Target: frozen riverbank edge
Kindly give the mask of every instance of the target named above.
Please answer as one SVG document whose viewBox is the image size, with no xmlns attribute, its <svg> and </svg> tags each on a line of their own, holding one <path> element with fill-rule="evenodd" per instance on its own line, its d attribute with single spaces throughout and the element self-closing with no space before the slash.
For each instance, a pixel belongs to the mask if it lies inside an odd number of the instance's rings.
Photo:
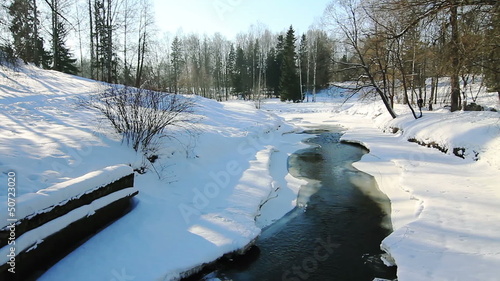
<svg viewBox="0 0 500 281">
<path fill-rule="evenodd" d="M 414 120 L 409 116 L 402 116 L 394 120 L 369 114 L 362 116 L 347 112 L 330 118 L 349 128 L 342 137 L 343 141 L 359 143 L 367 148 L 370 152 L 354 165 L 358 169 L 374 176 L 379 187 L 391 200 L 391 216 L 394 232 L 382 242 L 381 248 L 392 256 L 393 260 L 386 262 L 398 264 L 398 280 L 497 280 L 500 270 L 496 265 L 500 264 L 500 192 L 498 186 L 500 180 L 498 163 L 500 142 L 499 114 L 492 112 L 475 113 L 471 112 L 450 113 L 445 111 L 429 113 L 421 120 Z M 438 143 L 449 150 L 446 154 L 436 149 L 421 146 L 411 142 L 413 140 L 428 143 Z M 458 147 L 470 152 L 462 159 L 454 155 L 451 148 Z M 395 134 L 393 128 L 400 129 Z"/>
<path fill-rule="evenodd" d="M 382 241 L 381 248 L 392 256 L 385 262 L 398 264 L 398 280 L 496 280 L 500 273 L 500 239 L 500 189 L 497 184 L 500 180 L 500 115 L 495 112 L 461 112 L 451 113 L 447 110 L 425 111 L 423 119 L 415 120 L 406 107 L 397 105 L 396 109 L 400 116 L 392 120 L 380 102 L 355 102 L 343 103 L 329 99 L 315 104 L 299 104 L 294 109 L 278 103 L 269 103 L 266 107 L 298 126 L 311 127 L 341 125 L 346 129 L 341 141 L 360 144 L 371 151 L 354 164 L 356 168 L 374 176 L 381 191 L 391 199 L 391 219 L 394 232 Z M 434 148 L 418 145 L 415 140 L 425 143 L 434 143 L 446 149 L 446 153 Z M 454 155 L 453 148 L 460 148 L 464 152 L 463 159 Z"/>
</svg>

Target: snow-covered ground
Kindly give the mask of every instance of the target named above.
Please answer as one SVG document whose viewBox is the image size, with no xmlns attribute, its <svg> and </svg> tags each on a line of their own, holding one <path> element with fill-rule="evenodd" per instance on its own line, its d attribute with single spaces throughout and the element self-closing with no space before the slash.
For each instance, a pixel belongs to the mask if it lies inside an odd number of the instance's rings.
<svg viewBox="0 0 500 281">
<path fill-rule="evenodd" d="M 134 210 L 96 235 L 44 274 L 39 280 L 66 280 L 69 274 L 72 280 L 166 280 L 175 279 L 203 263 L 212 261 L 226 253 L 240 250 L 252 242 L 260 233 L 260 228 L 281 216 L 294 207 L 294 200 L 302 182 L 287 175 L 285 162 L 289 154 L 301 147 L 300 136 L 288 133 L 297 130 L 275 114 L 257 110 L 252 103 L 222 103 L 193 96 L 196 103 L 193 119 L 198 122 L 189 126 L 189 133 L 173 127 L 173 138 L 164 138 L 154 172 L 136 176 L 135 187 L 141 192 L 134 199 Z M 30 66 L 15 71 L 0 67 L 0 132 L 1 170 L 0 181 L 7 183 L 8 171 L 15 171 L 17 176 L 17 199 L 44 197 L 43 189 L 64 184 L 69 180 L 106 167 L 124 164 L 137 168 L 143 165 L 144 159 L 121 141 L 106 122 L 98 119 L 96 113 L 77 106 L 78 98 L 102 90 L 105 86 L 100 83 L 51 71 L 42 71 Z M 255 219 L 263 203 L 275 192 L 284 188 L 282 209 L 262 217 L 257 227 Z M 7 189 L 0 192 L 1 209 L 7 211 Z M 21 236 L 18 241 L 27 240 Z"/>
<path fill-rule="evenodd" d="M 373 175 L 382 191 L 391 198 L 393 233 L 383 241 L 382 247 L 388 251 L 397 263 L 399 280 L 495 280 L 500 274 L 500 176 L 500 119 L 497 112 L 468 112 L 450 113 L 444 109 L 424 113 L 423 119 L 414 120 L 406 108 L 397 106 L 400 117 L 392 121 L 378 102 L 368 101 L 343 103 L 342 99 L 319 95 L 316 103 L 290 104 L 266 100 L 262 110 L 256 110 L 253 104 L 239 101 L 221 103 L 196 97 L 195 117 L 198 121 L 187 134 L 174 128 L 175 138 L 164 138 L 159 161 L 154 164 L 161 178 L 154 172 L 136 176 L 136 187 L 141 192 L 134 199 L 134 210 L 96 235 L 41 276 L 40 280 L 93 280 L 174 280 L 191 269 L 216 259 L 225 253 L 242 249 L 256 238 L 262 227 L 271 223 L 293 208 L 301 182 L 287 173 L 286 160 L 291 153 L 304 146 L 300 141 L 306 136 L 292 133 L 305 128 L 339 124 L 347 128 L 343 140 L 361 143 L 371 150 L 355 167 Z M 21 68 L 16 72 L 0 66 L 0 182 L 7 182 L 7 171 L 14 170 L 18 178 L 18 196 L 22 196 L 106 167 L 124 164 L 139 168 L 144 160 L 130 148 L 123 144 L 107 123 L 97 119 L 95 112 L 76 107 L 77 98 L 103 89 L 103 84 L 81 78 L 29 67 Z M 408 142 L 410 138 L 448 149 L 447 153 Z M 453 155 L 453 148 L 463 149 L 465 160 Z M 1 204 L 6 205 L 6 190 L 0 192 Z M 270 204 L 261 209 L 263 203 L 277 196 Z M 400 128 L 396 134 L 392 133 L 394 127 Z"/>
</svg>

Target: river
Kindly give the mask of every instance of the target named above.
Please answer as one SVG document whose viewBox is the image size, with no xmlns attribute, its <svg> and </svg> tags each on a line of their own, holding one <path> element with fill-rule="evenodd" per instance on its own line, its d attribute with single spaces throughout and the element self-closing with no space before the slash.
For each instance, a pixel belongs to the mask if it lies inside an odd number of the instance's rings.
<svg viewBox="0 0 500 281">
<path fill-rule="evenodd" d="M 288 158 L 289 171 L 293 176 L 307 180 L 308 184 L 302 187 L 298 196 L 298 206 L 282 218 L 270 226 L 265 228 L 253 247 L 244 256 L 219 260 L 213 268 L 212 272 L 204 277 L 190 280 L 278 281 L 321 280 L 353 280 L 360 281 L 380 278 L 392 280 L 396 278 L 396 267 L 385 267 L 381 259 L 380 243 L 391 232 L 390 221 L 390 201 L 378 188 L 373 177 L 354 168 L 351 163 L 359 160 L 367 151 L 363 147 L 339 142 L 340 133 L 319 130 L 306 132 L 314 136 L 306 141 L 311 147 L 297 151 Z"/>
</svg>

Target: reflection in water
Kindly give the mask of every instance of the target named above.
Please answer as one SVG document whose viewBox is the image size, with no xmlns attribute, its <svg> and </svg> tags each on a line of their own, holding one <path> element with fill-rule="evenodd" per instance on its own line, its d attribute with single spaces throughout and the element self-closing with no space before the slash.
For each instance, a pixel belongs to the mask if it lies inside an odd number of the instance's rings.
<svg viewBox="0 0 500 281">
<path fill-rule="evenodd" d="M 355 169 L 351 164 L 359 160 L 366 151 L 358 146 L 339 143 L 340 134 L 316 131 L 309 133 L 319 134 L 306 142 L 313 146 L 296 152 L 289 159 L 289 172 L 296 177 L 306 179 L 309 183 L 302 187 L 298 196 L 298 206 L 283 218 L 265 229 L 250 252 L 243 257 L 231 260 L 225 259 L 216 264 L 214 272 L 202 280 L 234 280 L 239 281 L 252 280 L 287 280 L 291 281 L 308 280 L 351 280 L 362 281 L 377 278 L 396 279 L 396 269 L 384 266 L 380 258 L 382 252 L 379 247 L 382 239 L 390 233 L 390 220 L 388 216 L 390 212 L 390 204 L 388 198 L 379 191 L 372 177 Z"/>
</svg>

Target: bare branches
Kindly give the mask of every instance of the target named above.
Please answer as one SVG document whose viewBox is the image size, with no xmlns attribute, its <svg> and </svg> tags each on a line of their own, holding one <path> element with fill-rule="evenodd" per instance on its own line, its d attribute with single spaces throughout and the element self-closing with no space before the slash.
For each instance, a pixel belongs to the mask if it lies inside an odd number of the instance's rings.
<svg viewBox="0 0 500 281">
<path fill-rule="evenodd" d="M 399 17 L 405 21 L 398 23 L 399 30 L 395 29 L 394 27 L 390 28 L 382 23 L 382 22 L 375 17 L 371 18 L 387 30 L 392 33 L 387 37 L 390 39 L 396 39 L 405 35 L 419 24 L 425 19 L 435 16 L 442 11 L 451 7 L 450 1 L 446 0 L 437 1 L 433 0 L 413 0 L 407 1 L 403 0 L 391 0 L 387 1 L 378 2 L 369 6 L 369 9 L 375 12 L 394 12 L 403 16 Z"/>
<path fill-rule="evenodd" d="M 431 18 L 444 11 L 448 11 L 454 7 L 477 6 L 491 6 L 498 5 L 498 0 L 389 0 L 387 1 L 378 1 L 373 4 L 368 5 L 369 9 L 375 12 L 380 11 L 391 11 L 403 15 L 407 21 L 399 23 L 403 28 L 391 34 L 392 38 L 398 38 L 403 36 L 424 20 Z M 372 19 L 383 25 L 375 16 Z M 391 30 L 389 27 L 387 30 Z"/>
<path fill-rule="evenodd" d="M 85 107 L 96 109 L 99 111 L 109 120 L 116 132 L 122 135 L 123 141 L 132 146 L 133 150 L 146 152 L 151 149 L 151 145 L 154 144 L 155 138 L 169 135 L 166 129 L 170 126 L 180 126 L 184 123 L 190 121 L 189 115 L 192 111 L 194 104 L 192 100 L 184 96 L 118 86 L 113 86 L 107 90 L 82 103 Z"/>
<path fill-rule="evenodd" d="M 372 87 L 375 92 L 379 95 L 391 117 L 396 118 L 396 113 L 395 113 L 388 95 L 387 76 L 387 68 L 380 56 L 384 56 L 383 51 L 388 48 L 379 48 L 379 42 L 370 41 L 371 38 L 361 33 L 367 30 L 364 25 L 364 21 L 367 17 L 363 6 L 356 0 L 342 2 L 343 11 L 339 11 L 337 6 L 331 5 L 328 9 L 326 14 L 330 19 L 334 21 L 335 26 L 341 29 L 347 40 L 347 44 L 354 50 L 358 64 L 352 66 L 362 69 L 365 79 L 359 79 L 367 82 L 363 86 Z M 383 86 L 378 85 L 381 81 Z M 375 38 L 375 41 L 379 39 Z"/>
</svg>

